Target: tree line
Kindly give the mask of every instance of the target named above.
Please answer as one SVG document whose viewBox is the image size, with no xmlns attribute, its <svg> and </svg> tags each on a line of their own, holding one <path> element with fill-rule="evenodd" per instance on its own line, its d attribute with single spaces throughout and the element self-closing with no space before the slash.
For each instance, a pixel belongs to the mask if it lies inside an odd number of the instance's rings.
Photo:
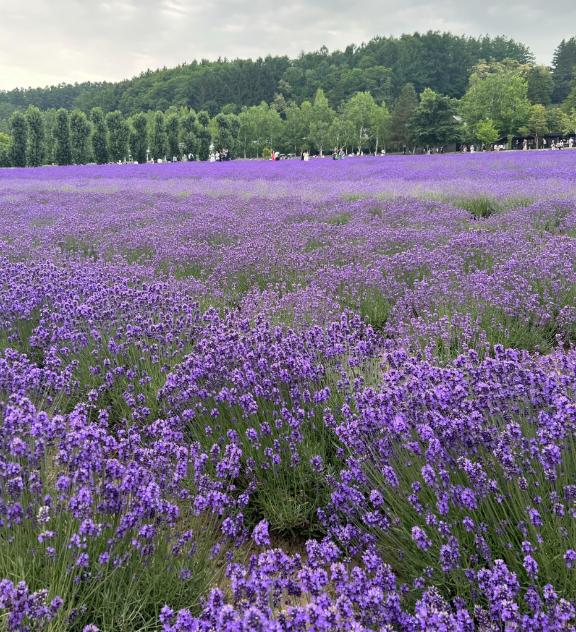
<svg viewBox="0 0 576 632">
<path fill-rule="evenodd" d="M 377 101 L 393 102 L 398 97 L 403 86 L 410 81 L 419 94 L 427 87 L 453 98 L 462 98 L 472 69 L 481 60 L 502 61 L 509 58 L 525 64 L 534 60 L 528 46 L 504 37 L 489 37 L 475 38 L 435 32 L 409 34 L 398 37 L 377 37 L 360 46 L 350 45 L 343 50 L 329 52 L 326 46 L 293 59 L 283 56 L 269 56 L 264 58 L 208 61 L 196 61 L 168 69 L 149 70 L 134 78 L 116 83 L 107 82 L 85 83 L 0 91 L 0 127 L 16 109 L 24 110 L 31 104 L 43 110 L 64 108 L 68 110 L 79 109 L 87 113 L 94 107 L 100 107 L 107 112 L 119 110 L 127 117 L 142 111 L 166 111 L 171 106 L 192 108 L 196 111 L 206 111 L 213 117 L 227 105 L 234 104 L 238 109 L 258 105 L 263 101 L 271 103 L 277 98 L 300 103 L 313 99 L 317 89 L 322 89 L 333 107 L 338 108 L 357 92 L 369 91 Z"/>
<path fill-rule="evenodd" d="M 335 147 L 358 152 L 378 152 L 383 149 L 411 151 L 418 147 L 443 147 L 456 143 L 487 145 L 518 135 L 531 137 L 537 147 L 545 135 L 576 135 L 576 38 L 562 43 L 555 56 L 555 69 L 515 59 L 481 61 L 472 68 L 464 94 L 458 99 L 425 86 L 419 93 L 413 82 L 404 83 L 395 99 L 383 99 L 367 90 L 359 90 L 337 106 L 319 86 L 311 99 L 290 100 L 278 95 L 271 101 L 242 107 L 227 103 L 215 116 L 205 110 L 196 111 L 186 106 L 172 105 L 165 110 L 143 111 L 128 115 L 119 110 L 107 112 L 96 106 L 87 113 L 77 108 L 70 111 L 64 108 L 43 110 L 34 105 L 12 112 L 6 133 L 0 133 L 0 164 L 18 166 L 48 164 L 76 164 L 192 158 L 207 161 L 211 147 L 232 157 L 260 157 L 274 150 L 296 154 L 304 150 L 322 153 Z"/>
</svg>

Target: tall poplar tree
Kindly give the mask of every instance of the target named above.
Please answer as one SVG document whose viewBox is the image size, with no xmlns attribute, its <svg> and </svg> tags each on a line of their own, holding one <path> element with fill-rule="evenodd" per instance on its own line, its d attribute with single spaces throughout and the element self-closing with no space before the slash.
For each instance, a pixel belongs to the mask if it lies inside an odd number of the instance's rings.
<svg viewBox="0 0 576 632">
<path fill-rule="evenodd" d="M 91 118 L 94 128 L 92 138 L 92 144 L 94 159 L 99 164 L 107 163 L 109 158 L 108 150 L 107 131 L 105 117 L 102 109 L 98 107 L 91 110 Z"/>
<path fill-rule="evenodd" d="M 132 118 L 131 123 L 130 135 L 129 142 L 132 159 L 140 163 L 145 163 L 147 158 L 148 144 L 148 123 L 146 115 L 143 113 L 138 113 Z"/>
<path fill-rule="evenodd" d="M 554 54 L 552 66 L 554 88 L 552 96 L 553 103 L 558 104 L 565 100 L 570 92 L 572 80 L 574 79 L 576 66 L 576 37 L 572 37 L 571 39 L 562 41 L 557 48 Z"/>
<path fill-rule="evenodd" d="M 175 113 L 170 113 L 166 119 L 167 140 L 168 146 L 168 155 L 170 159 L 180 156 L 179 136 L 180 134 L 180 123 L 178 115 Z"/>
<path fill-rule="evenodd" d="M 27 161 L 29 166 L 40 166 L 43 162 L 45 150 L 45 132 L 44 119 L 42 114 L 38 108 L 34 106 L 29 106 L 26 112 L 26 117 L 28 128 Z"/>
<path fill-rule="evenodd" d="M 192 154 L 196 157 L 198 146 L 198 138 L 196 132 L 196 126 L 197 124 L 195 112 L 191 111 L 184 115 L 181 122 L 182 132 L 182 139 L 184 147 L 184 154 Z"/>
<path fill-rule="evenodd" d="M 207 111 L 200 111 L 197 116 L 197 120 L 196 135 L 198 139 L 198 145 L 197 156 L 199 160 L 208 160 L 211 141 L 211 135 L 208 126 L 210 122 L 210 117 Z"/>
<path fill-rule="evenodd" d="M 130 130 L 120 111 L 113 111 L 106 114 L 106 123 L 108 131 L 108 142 L 109 156 L 112 161 L 116 162 L 125 160 L 128 155 L 128 146 Z"/>
<path fill-rule="evenodd" d="M 411 145 L 413 141 L 412 128 L 411 124 L 417 108 L 419 104 L 419 100 L 414 87 L 412 83 L 407 83 L 402 88 L 392 111 L 390 124 L 391 130 L 392 140 L 403 146 L 407 147 Z"/>
<path fill-rule="evenodd" d="M 70 128 L 68 111 L 62 108 L 58 110 L 56 117 L 56 125 L 54 130 L 55 146 L 55 161 L 60 165 L 67 165 L 72 163 L 70 140 Z"/>
<path fill-rule="evenodd" d="M 89 145 L 91 126 L 89 121 L 85 113 L 79 110 L 73 110 L 70 117 L 70 126 L 71 148 L 72 160 L 74 164 L 86 164 L 89 160 L 90 149 Z"/>
<path fill-rule="evenodd" d="M 157 111 L 154 115 L 152 124 L 151 143 L 151 154 L 154 160 L 164 159 L 168 148 L 167 145 L 167 138 L 164 114 L 160 111 Z"/>
<path fill-rule="evenodd" d="M 19 111 L 15 111 L 10 118 L 9 124 L 11 139 L 9 154 L 11 165 L 17 167 L 25 167 L 26 163 L 28 134 L 28 127 L 25 115 Z"/>
</svg>

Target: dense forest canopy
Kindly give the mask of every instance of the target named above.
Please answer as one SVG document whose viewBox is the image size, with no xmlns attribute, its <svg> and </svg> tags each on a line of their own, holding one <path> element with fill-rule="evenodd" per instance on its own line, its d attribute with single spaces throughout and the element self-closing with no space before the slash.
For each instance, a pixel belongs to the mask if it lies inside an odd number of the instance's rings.
<svg viewBox="0 0 576 632">
<path fill-rule="evenodd" d="M 0 119 L 5 119 L 15 110 L 34 105 L 42 110 L 62 108 L 88 111 L 95 106 L 107 111 L 119 110 L 126 116 L 140 111 L 165 110 L 172 106 L 183 106 L 215 114 L 228 104 L 234 104 L 239 108 L 273 101 L 276 95 L 298 102 L 313 98 L 318 88 L 322 88 L 332 106 L 337 108 L 357 91 L 368 91 L 378 100 L 390 101 L 397 98 L 403 85 L 411 82 L 418 93 L 428 88 L 450 97 L 459 98 L 464 94 L 472 68 L 481 60 L 498 61 L 509 59 L 524 63 L 534 61 L 529 47 L 505 37 L 487 37 L 476 38 L 435 32 L 394 37 L 378 37 L 361 46 L 349 45 L 344 50 L 330 52 L 324 47 L 315 52 L 301 54 L 296 60 L 281 56 L 242 60 L 194 61 L 171 69 L 149 70 L 134 78 L 116 83 L 101 82 L 0 91 Z"/>
<path fill-rule="evenodd" d="M 200 61 L 143 73 L 137 78 L 116 83 L 90 83 L 14 90 L 0 93 L 0 166 L 37 166 L 43 164 L 75 164 L 157 160 L 206 160 L 217 153 L 228 157 L 263 157 L 273 150 L 292 155 L 307 151 L 323 154 L 335 148 L 347 152 L 409 151 L 454 148 L 463 143 L 488 148 L 503 141 L 511 147 L 514 136 L 520 136 L 538 149 L 548 136 L 568 138 L 576 135 L 576 37 L 559 42 L 551 66 L 537 65 L 529 48 L 503 36 L 476 38 L 433 32 L 392 37 L 378 37 L 363 45 L 332 52 L 324 47 L 314 53 L 302 53 L 296 60 L 281 56 L 247 60 Z"/>
</svg>

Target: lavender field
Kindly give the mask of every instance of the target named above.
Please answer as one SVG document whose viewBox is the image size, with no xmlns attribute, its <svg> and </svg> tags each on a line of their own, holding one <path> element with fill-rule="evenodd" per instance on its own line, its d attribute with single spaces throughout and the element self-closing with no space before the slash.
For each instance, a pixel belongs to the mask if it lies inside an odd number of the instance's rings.
<svg viewBox="0 0 576 632">
<path fill-rule="evenodd" d="M 0 170 L 0 623 L 6 630 L 215 632 L 260 631 L 575 630 L 576 622 L 576 150 L 327 160 L 91 166 Z"/>
</svg>

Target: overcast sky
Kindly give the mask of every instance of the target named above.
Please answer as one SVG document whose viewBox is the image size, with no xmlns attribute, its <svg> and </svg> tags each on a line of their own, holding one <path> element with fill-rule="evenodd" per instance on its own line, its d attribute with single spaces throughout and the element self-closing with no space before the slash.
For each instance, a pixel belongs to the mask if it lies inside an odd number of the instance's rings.
<svg viewBox="0 0 576 632">
<path fill-rule="evenodd" d="M 505 34 L 530 45 L 540 63 L 550 63 L 553 52 L 560 40 L 576 34 L 576 0 L 368 0 L 0 0 L 0 89 L 91 80 L 117 80 L 133 76 L 148 68 L 169 67 L 192 59 L 226 57 L 253 57 L 270 53 L 296 55 L 301 51 L 315 50 L 325 43 L 329 49 L 343 48 L 350 43 L 361 43 L 376 35 L 396 35 L 412 31 L 445 30 L 461 34 Z"/>
</svg>

